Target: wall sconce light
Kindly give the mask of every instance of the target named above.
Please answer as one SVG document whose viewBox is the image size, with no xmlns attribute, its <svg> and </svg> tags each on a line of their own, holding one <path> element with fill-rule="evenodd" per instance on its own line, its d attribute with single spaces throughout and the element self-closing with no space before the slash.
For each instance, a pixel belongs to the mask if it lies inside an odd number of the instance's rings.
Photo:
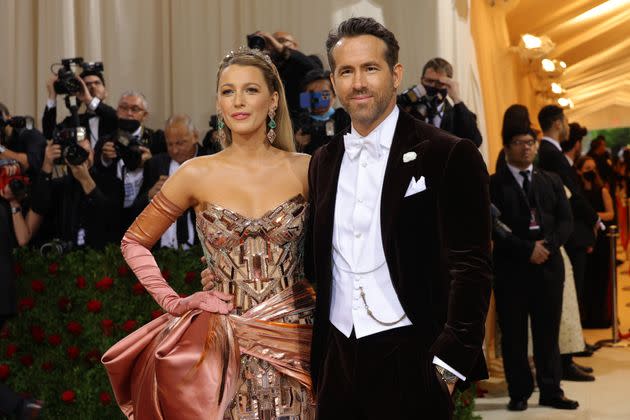
<svg viewBox="0 0 630 420">
<path fill-rule="evenodd" d="M 517 51 L 522 58 L 526 60 L 532 60 L 547 56 L 555 47 L 555 44 L 546 36 L 540 36 L 540 37 L 530 34 L 522 35 L 518 46 L 511 49 Z"/>
<path fill-rule="evenodd" d="M 557 102 L 560 106 L 564 108 L 568 108 L 572 109 L 574 108 L 574 104 L 572 100 L 565 97 L 562 97 L 558 99 Z"/>
<path fill-rule="evenodd" d="M 551 84 L 551 91 L 555 94 L 559 95 L 565 92 L 565 91 L 561 86 L 559 83 L 553 82 Z"/>
</svg>

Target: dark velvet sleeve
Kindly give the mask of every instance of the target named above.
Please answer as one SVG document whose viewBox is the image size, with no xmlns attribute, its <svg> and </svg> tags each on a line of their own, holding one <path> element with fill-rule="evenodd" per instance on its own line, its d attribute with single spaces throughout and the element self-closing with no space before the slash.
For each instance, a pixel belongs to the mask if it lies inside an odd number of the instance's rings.
<svg viewBox="0 0 630 420">
<path fill-rule="evenodd" d="M 490 215 L 489 178 L 486 167 L 480 154 L 472 142 L 462 139 L 452 149 L 447 160 L 439 198 L 442 219 L 441 224 L 446 246 L 448 267 L 451 281 L 447 312 L 447 321 L 443 330 L 431 347 L 430 352 L 463 375 L 468 377 L 478 363 L 478 358 L 482 356 L 482 345 L 485 332 L 485 323 L 490 297 L 492 273 L 490 250 Z"/>
<path fill-rule="evenodd" d="M 42 118 L 42 128 L 45 139 L 52 139 L 54 129 L 56 125 L 57 110 L 56 106 L 49 109 L 46 105 Z"/>
</svg>

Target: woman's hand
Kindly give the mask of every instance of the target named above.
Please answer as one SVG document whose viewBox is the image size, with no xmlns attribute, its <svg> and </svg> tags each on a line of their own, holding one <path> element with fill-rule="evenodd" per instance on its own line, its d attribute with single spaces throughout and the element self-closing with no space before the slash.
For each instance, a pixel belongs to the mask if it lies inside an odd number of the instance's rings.
<svg viewBox="0 0 630 420">
<path fill-rule="evenodd" d="M 233 308 L 233 296 L 228 294 L 217 291 L 200 291 L 202 292 L 197 292 L 185 298 L 181 298 L 177 303 L 173 311 L 169 311 L 172 315 L 179 316 L 192 309 L 200 309 L 204 311 L 214 313 L 227 314 L 231 312 Z"/>
</svg>

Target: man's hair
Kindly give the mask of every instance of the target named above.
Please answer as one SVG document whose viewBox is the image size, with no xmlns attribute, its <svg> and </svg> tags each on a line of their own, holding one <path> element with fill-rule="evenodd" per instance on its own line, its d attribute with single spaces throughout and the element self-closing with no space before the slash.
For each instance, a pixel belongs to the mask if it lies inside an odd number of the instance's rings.
<svg viewBox="0 0 630 420">
<path fill-rule="evenodd" d="M 439 57 L 435 57 L 427 62 L 424 66 L 422 72 L 422 76 L 423 78 L 427 69 L 432 69 L 437 73 L 441 72 L 445 73 L 447 77 L 452 78 L 453 76 L 453 67 L 449 62 L 444 59 Z"/>
<path fill-rule="evenodd" d="M 334 94 L 334 89 L 330 80 L 330 71 L 325 70 L 321 69 L 312 69 L 306 73 L 301 82 L 300 87 L 300 91 L 304 92 L 310 83 L 319 80 L 324 80 L 328 81 L 332 91 Z"/>
<path fill-rule="evenodd" d="M 564 118 L 564 113 L 562 108 L 558 106 L 554 105 L 547 105 L 541 109 L 538 115 L 538 119 L 541 129 L 545 132 L 551 128 L 555 122 Z"/>
<path fill-rule="evenodd" d="M 125 91 L 120 95 L 119 102 L 125 97 L 128 97 L 135 96 L 140 98 L 144 109 L 148 114 L 149 110 L 149 105 L 147 100 L 144 94 L 138 91 L 130 90 L 126 90 L 128 91 Z"/>
<path fill-rule="evenodd" d="M 3 118 L 10 115 L 10 113 L 8 107 L 2 103 L 0 103 L 0 116 Z"/>
<path fill-rule="evenodd" d="M 508 145 L 514 136 L 525 134 L 530 134 L 536 139 L 536 132 L 532 129 L 530 120 L 528 110 L 524 105 L 518 104 L 513 104 L 505 111 L 503 119 L 502 134 L 503 145 Z"/>
<path fill-rule="evenodd" d="M 166 120 L 165 125 L 165 130 L 172 126 L 177 125 L 181 125 L 186 127 L 189 132 L 194 134 L 198 133 L 194 125 L 192 118 L 187 114 L 173 114 Z"/>
<path fill-rule="evenodd" d="M 95 76 L 99 78 L 104 86 L 106 85 L 103 74 L 99 71 L 89 70 L 88 71 L 84 71 L 80 73 L 79 77 L 82 79 L 86 79 L 84 78 L 90 76 Z"/>
<path fill-rule="evenodd" d="M 335 31 L 330 32 L 326 41 L 327 54 L 330 68 L 334 72 L 335 64 L 333 54 L 333 50 L 338 42 L 343 38 L 350 37 L 355 37 L 363 35 L 372 35 L 382 40 L 386 44 L 385 59 L 391 70 L 398 62 L 399 45 L 394 34 L 377 21 L 372 18 L 366 17 L 353 17 L 342 22 Z"/>
</svg>

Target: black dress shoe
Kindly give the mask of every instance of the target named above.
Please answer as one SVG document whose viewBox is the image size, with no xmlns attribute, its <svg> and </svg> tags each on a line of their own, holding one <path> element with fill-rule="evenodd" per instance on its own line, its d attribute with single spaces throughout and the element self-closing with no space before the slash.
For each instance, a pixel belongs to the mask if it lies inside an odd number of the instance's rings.
<svg viewBox="0 0 630 420">
<path fill-rule="evenodd" d="M 511 399 L 508 405 L 508 410 L 511 411 L 523 411 L 527 409 L 528 405 L 527 400 Z"/>
<path fill-rule="evenodd" d="M 593 373 L 593 369 L 592 367 L 584 366 L 578 364 L 574 362 L 572 363 L 580 370 L 584 372 L 589 374 Z"/>
<path fill-rule="evenodd" d="M 579 357 L 589 357 L 593 356 L 593 351 L 589 350 L 586 347 L 582 352 L 574 353 L 573 352 L 572 356 Z"/>
<path fill-rule="evenodd" d="M 592 352 L 594 352 L 600 349 L 601 348 L 601 344 L 593 344 L 585 343 L 585 350 Z"/>
<path fill-rule="evenodd" d="M 579 407 L 579 403 L 577 401 L 571 400 L 564 396 L 560 397 L 547 398 L 541 397 L 539 401 L 539 405 L 543 406 L 547 406 L 558 409 L 573 410 L 577 409 Z"/>
<path fill-rule="evenodd" d="M 579 368 L 574 362 L 569 365 L 563 367 L 562 371 L 562 380 L 572 381 L 585 382 L 595 381 L 595 377 L 579 369 Z"/>
</svg>

